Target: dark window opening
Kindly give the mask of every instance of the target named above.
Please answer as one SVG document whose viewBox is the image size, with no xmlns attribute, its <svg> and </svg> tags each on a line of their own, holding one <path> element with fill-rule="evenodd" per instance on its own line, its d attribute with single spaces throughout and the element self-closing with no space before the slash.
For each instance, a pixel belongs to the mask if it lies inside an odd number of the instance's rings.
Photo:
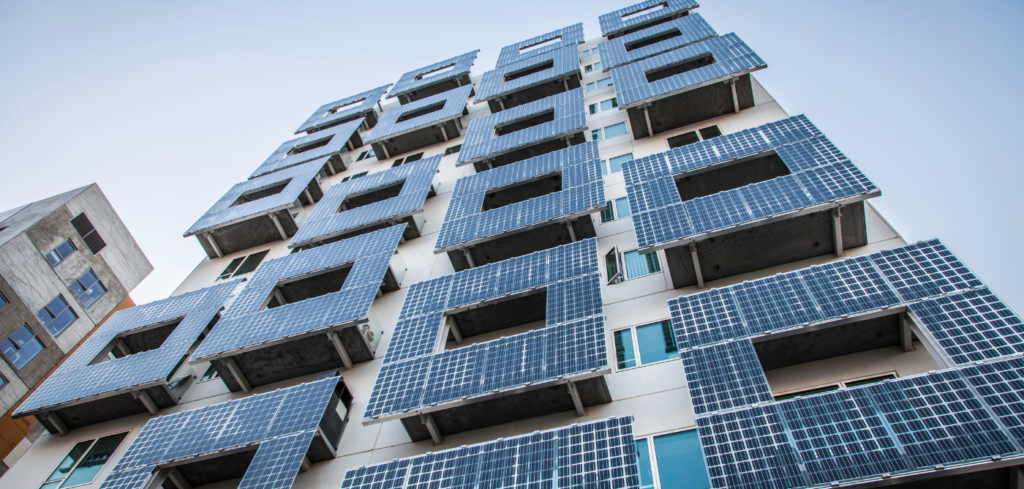
<svg viewBox="0 0 1024 489">
<path fill-rule="evenodd" d="M 245 192 L 241 195 L 229 206 L 232 207 L 255 201 L 267 197 L 281 193 L 287 186 L 290 181 L 290 179 L 283 182 L 277 183 L 270 186 Z"/>
<path fill-rule="evenodd" d="M 633 42 L 625 44 L 625 48 L 627 52 L 653 45 L 666 40 L 681 36 L 682 34 L 679 29 L 672 29 L 656 36 Z"/>
<path fill-rule="evenodd" d="M 311 150 L 326 146 L 331 142 L 332 138 L 330 137 L 324 139 L 312 142 L 307 144 L 294 147 L 293 149 L 289 151 L 288 155 L 293 155 L 305 152 L 311 151 Z"/>
<path fill-rule="evenodd" d="M 108 347 L 110 355 L 114 358 L 119 358 L 160 348 L 163 343 L 174 331 L 181 322 L 181 318 L 172 322 L 155 325 L 142 330 L 137 330 L 127 334 L 117 336 Z M 97 358 L 99 360 L 104 360 L 105 354 Z"/>
<path fill-rule="evenodd" d="M 234 272 L 233 276 L 238 276 L 255 271 L 256 269 L 269 252 L 268 250 L 249 255 Z"/>
<path fill-rule="evenodd" d="M 679 63 L 645 72 L 646 80 L 650 83 L 667 78 L 713 64 L 716 62 L 714 58 L 711 54 L 704 54 L 702 56 Z"/>
<path fill-rule="evenodd" d="M 343 201 L 337 212 L 341 212 L 383 201 L 391 198 L 396 197 L 400 194 L 406 180 L 403 180 L 391 183 L 385 186 L 375 188 L 365 192 L 352 194 L 347 195 Z"/>
<path fill-rule="evenodd" d="M 499 190 L 487 193 L 484 200 L 482 211 L 487 211 L 525 201 L 534 198 L 562 191 L 562 173 L 559 171 L 554 174 L 549 174 L 533 180 L 516 184 Z"/>
<path fill-rule="evenodd" d="M 92 253 L 96 254 L 105 247 L 105 243 L 90 221 L 83 212 L 71 220 L 71 223 L 78 233 L 83 239 Z"/>
<path fill-rule="evenodd" d="M 446 102 L 439 102 L 419 109 L 403 113 L 397 120 L 396 123 L 399 123 L 413 119 L 424 115 L 442 110 Z"/>
<path fill-rule="evenodd" d="M 496 126 L 495 129 L 497 136 L 502 136 L 546 123 L 554 121 L 555 117 L 555 113 L 553 109 L 529 117 L 502 125 Z"/>
<path fill-rule="evenodd" d="M 509 336 L 545 328 L 547 298 L 546 289 L 541 289 L 524 296 L 520 296 L 455 313 L 446 314 L 444 321 L 454 324 L 464 341 L 460 344 L 456 343 L 454 333 L 449 329 L 445 350 L 492 340 L 504 336 Z M 466 341 L 471 338 L 475 340 Z"/>
<path fill-rule="evenodd" d="M 415 80 L 421 80 L 425 78 L 438 76 L 454 70 L 455 64 L 451 64 L 431 71 L 420 74 L 415 77 Z"/>
<path fill-rule="evenodd" d="M 391 168 L 394 168 L 400 166 L 403 162 L 403 158 L 398 158 L 392 163 Z"/>
<path fill-rule="evenodd" d="M 713 167 L 709 170 L 681 177 L 676 179 L 676 186 L 682 201 L 686 201 L 726 191 L 788 175 L 792 173 L 775 153 L 769 155 L 718 167 Z"/>
<path fill-rule="evenodd" d="M 238 479 L 244 476 L 256 453 L 258 446 L 248 446 L 239 451 L 230 452 L 224 455 L 175 466 L 188 485 L 192 487 L 197 487 L 233 479 Z M 168 479 L 162 484 L 161 488 L 168 489 L 183 489 L 174 485 L 172 481 Z"/>
<path fill-rule="evenodd" d="M 447 148 L 446 149 L 444 153 L 444 157 L 449 155 L 458 153 L 461 149 L 461 144 Z"/>
<path fill-rule="evenodd" d="M 521 47 L 518 52 L 521 54 L 528 51 L 531 51 L 554 45 L 562 41 L 562 36 L 557 36 L 557 37 L 534 44 L 527 46 Z"/>
<path fill-rule="evenodd" d="M 713 125 L 699 130 L 702 139 L 706 140 L 721 136 L 722 134 L 720 129 L 717 125 Z"/>
<path fill-rule="evenodd" d="M 721 136 L 722 132 L 717 125 L 713 125 L 701 129 L 674 136 L 667 139 L 670 149 L 684 146 L 696 143 L 705 140 Z"/>
<path fill-rule="evenodd" d="M 337 107 L 336 107 L 329 110 L 329 113 L 333 114 L 342 111 L 356 106 L 361 104 L 366 100 L 363 98 Z"/>
<path fill-rule="evenodd" d="M 895 372 L 871 377 L 839 382 L 809 389 L 796 391 L 774 396 L 775 401 L 780 401 L 800 397 L 804 397 L 827 392 L 835 391 L 844 388 L 850 388 L 877 383 L 883 382 L 887 380 L 892 380 L 897 378 Z"/>
<path fill-rule="evenodd" d="M 663 2 L 631 13 L 629 13 L 621 16 L 624 21 L 631 20 L 641 16 L 650 14 L 668 7 L 668 2 Z"/>
<path fill-rule="evenodd" d="M 220 378 L 220 374 L 212 364 L 211 364 L 202 376 L 197 382 L 202 382 L 216 379 Z"/>
<path fill-rule="evenodd" d="M 504 81 L 506 82 L 521 78 L 553 68 L 554 64 L 553 60 L 549 60 L 529 67 L 509 73 L 504 74 Z"/>
<path fill-rule="evenodd" d="M 322 296 L 340 291 L 343 287 L 352 267 L 351 263 L 308 277 L 278 285 L 270 295 L 267 308 L 273 308 Z"/>
<path fill-rule="evenodd" d="M 352 402 L 354 398 L 344 383 L 340 383 L 331 397 L 326 411 L 324 416 L 321 420 L 319 426 L 325 437 L 328 444 L 337 449 L 344 430 L 347 424 Z"/>
</svg>

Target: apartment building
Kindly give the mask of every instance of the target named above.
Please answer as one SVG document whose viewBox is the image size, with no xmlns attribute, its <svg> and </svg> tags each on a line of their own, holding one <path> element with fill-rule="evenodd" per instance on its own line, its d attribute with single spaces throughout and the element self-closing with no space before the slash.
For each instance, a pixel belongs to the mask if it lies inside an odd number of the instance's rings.
<svg viewBox="0 0 1024 489">
<path fill-rule="evenodd" d="M 769 65 L 735 33 L 719 33 L 701 17 L 693 0 L 651 0 L 600 16 L 601 36 L 587 38 L 580 23 L 547 33 L 522 32 L 523 40 L 502 48 L 495 66 L 476 67 L 474 45 L 408 72 L 392 84 L 341 97 L 318 108 L 249 175 L 240 177 L 184 235 L 198 241 L 208 255 L 169 298 L 117 313 L 13 414 L 38 419 L 47 431 L 0 482 L 8 487 L 185 488 L 207 487 L 386 488 L 438 487 L 781 488 L 893 485 L 945 487 L 1017 487 L 1024 448 L 1021 321 L 939 240 L 908 244 L 869 203 L 882 192 L 806 115 L 789 115 L 754 76 Z"/>
</svg>

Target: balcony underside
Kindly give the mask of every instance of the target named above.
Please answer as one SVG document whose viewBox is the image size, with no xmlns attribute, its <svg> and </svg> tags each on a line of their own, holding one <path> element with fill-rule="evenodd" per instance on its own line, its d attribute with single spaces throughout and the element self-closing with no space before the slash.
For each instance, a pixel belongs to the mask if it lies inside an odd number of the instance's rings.
<svg viewBox="0 0 1024 489">
<path fill-rule="evenodd" d="M 475 265 L 479 266 L 500 261 L 559 246 L 573 242 L 565 222 L 557 222 L 526 231 L 503 235 L 478 244 L 472 245 L 467 248 L 471 254 Z M 590 214 L 571 221 L 575 237 L 577 241 L 596 237 L 596 231 Z M 470 268 L 469 263 L 461 249 L 446 252 L 456 272 Z"/>
<path fill-rule="evenodd" d="M 731 83 L 727 81 L 717 83 L 650 102 L 648 110 L 651 125 L 655 135 L 673 129 L 735 112 Z M 635 139 L 650 137 L 643 107 L 634 107 L 627 110 L 630 124 Z M 740 111 L 754 106 L 750 75 L 739 76 L 736 80 L 736 91 Z"/>
<path fill-rule="evenodd" d="M 583 132 L 582 132 L 555 139 L 542 142 L 526 147 L 516 149 L 506 153 L 487 158 L 486 160 L 475 162 L 474 166 L 477 173 L 485 172 L 489 169 L 498 167 L 513 163 L 581 144 L 586 143 L 586 138 Z"/>
<path fill-rule="evenodd" d="M 425 147 L 451 140 L 461 136 L 461 126 L 457 119 L 443 122 L 444 131 L 440 128 L 441 124 L 434 124 L 426 126 L 411 132 L 373 142 L 371 146 L 378 158 L 382 160 L 394 157 Z M 463 116 L 469 112 L 464 110 Z"/>
<path fill-rule="evenodd" d="M 561 93 L 581 87 L 580 78 L 576 75 L 571 75 L 563 79 L 559 79 L 506 94 L 492 100 L 487 100 L 491 113 L 495 113 L 521 105 L 539 100 Z"/>
<path fill-rule="evenodd" d="M 398 225 L 405 222 L 407 225 L 403 233 L 403 239 L 408 240 L 417 238 L 421 236 L 422 229 L 426 222 L 423 218 L 423 213 L 419 213 L 395 221 L 395 223 L 387 222 L 382 222 L 353 230 L 334 235 L 329 235 L 298 248 L 307 249 L 332 243 Z M 434 197 L 433 189 L 428 196 Z"/>
<path fill-rule="evenodd" d="M 398 96 L 400 104 L 407 104 L 425 98 L 471 84 L 469 73 L 434 84 L 428 85 L 402 94 Z M 471 92 L 470 97 L 475 96 L 475 90 Z"/>
<path fill-rule="evenodd" d="M 68 430 L 72 430 L 83 427 L 139 414 L 149 413 L 143 402 L 127 392 L 122 394 L 102 398 L 61 408 L 53 412 L 61 420 Z M 162 409 L 178 405 L 178 398 L 164 385 L 143 389 L 154 402 L 158 408 Z M 50 433 L 59 433 L 56 427 L 43 417 L 36 417 Z"/>
</svg>

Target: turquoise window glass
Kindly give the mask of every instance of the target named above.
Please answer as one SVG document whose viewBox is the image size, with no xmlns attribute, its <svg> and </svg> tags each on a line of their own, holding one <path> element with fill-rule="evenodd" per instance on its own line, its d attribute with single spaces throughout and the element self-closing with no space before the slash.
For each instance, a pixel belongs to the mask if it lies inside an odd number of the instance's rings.
<svg viewBox="0 0 1024 489">
<path fill-rule="evenodd" d="M 709 489 L 711 485 L 708 476 L 697 430 L 692 430 L 655 437 L 654 442 L 660 481 L 661 489 Z"/>
<path fill-rule="evenodd" d="M 638 458 L 640 485 L 640 489 L 652 489 L 655 487 L 651 463 L 650 450 L 647 439 L 643 439 L 635 442 L 637 450 Z"/>
<path fill-rule="evenodd" d="M 672 329 L 671 322 L 666 320 L 658 323 L 642 326 L 636 328 L 637 342 L 639 347 L 641 364 L 647 364 L 665 360 L 673 359 L 678 357 L 678 349 Z"/>
<path fill-rule="evenodd" d="M 617 364 L 619 369 L 634 367 L 636 366 L 636 361 L 631 330 L 627 329 L 614 332 L 615 345 Z"/>
</svg>

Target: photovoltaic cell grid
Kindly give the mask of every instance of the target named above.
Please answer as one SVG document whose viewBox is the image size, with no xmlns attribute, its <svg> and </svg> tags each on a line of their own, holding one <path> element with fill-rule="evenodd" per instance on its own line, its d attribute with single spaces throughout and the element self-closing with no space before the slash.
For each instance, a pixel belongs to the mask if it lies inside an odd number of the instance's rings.
<svg viewBox="0 0 1024 489">
<path fill-rule="evenodd" d="M 26 414 L 54 408 L 62 404 L 167 380 L 188 350 L 217 314 L 238 282 L 233 281 L 117 312 L 107 321 L 19 406 L 15 414 Z M 181 322 L 159 348 L 92 365 L 88 365 L 119 335 L 181 318 Z"/>
<path fill-rule="evenodd" d="M 292 167 L 309 161 L 333 156 L 349 149 L 348 142 L 356 134 L 363 123 L 363 118 L 358 119 L 293 139 L 283 143 L 250 175 L 250 179 L 255 178 Z M 303 148 L 313 146 L 310 150 Z"/>
<path fill-rule="evenodd" d="M 327 158 L 322 158 L 294 167 L 245 181 L 235 185 L 221 198 L 194 224 L 183 235 L 187 237 L 237 222 L 291 207 L 327 162 Z M 270 188 L 283 183 L 287 183 L 284 189 L 278 193 L 252 201 L 232 206 L 242 195 Z"/>
<path fill-rule="evenodd" d="M 595 239 L 589 239 L 415 284 L 410 288 L 364 416 L 366 421 L 462 399 L 554 380 L 561 376 L 578 376 L 607 368 L 603 310 Z M 546 328 L 438 353 L 434 353 L 434 344 L 440 333 L 445 311 L 543 288 L 547 292 Z"/>
<path fill-rule="evenodd" d="M 241 487 L 263 487 L 261 483 L 274 487 L 286 487 L 287 484 L 277 485 L 294 478 L 340 377 L 330 378 L 266 393 L 151 419 L 132 443 L 101 487 L 105 489 L 129 489 L 142 488 L 147 479 L 143 474 L 150 474 L 161 464 L 259 443 L 255 457 L 243 478 Z"/>
<path fill-rule="evenodd" d="M 395 84 L 387 98 L 393 98 L 433 84 L 469 73 L 479 50 L 470 52 L 405 73 Z M 422 76 L 449 66 L 453 67 L 450 71 L 436 76 Z"/>
<path fill-rule="evenodd" d="M 290 242 L 289 247 L 294 248 L 391 221 L 396 222 L 422 211 L 443 155 L 437 155 L 411 163 L 331 186 L 304 222 Z M 342 211 L 341 206 L 347 197 L 354 194 L 361 194 L 394 184 L 404 182 L 399 195 L 367 205 Z"/>
<path fill-rule="evenodd" d="M 578 47 L 578 44 L 585 42 L 582 22 L 578 23 L 519 42 L 502 48 L 498 57 L 496 68 L 514 63 L 555 50 L 570 46 Z M 533 46 L 553 40 L 558 40 L 556 42 L 532 49 L 527 49 Z"/>
<path fill-rule="evenodd" d="M 767 64 L 741 40 L 735 34 L 731 33 L 720 37 L 716 37 L 667 52 L 630 64 L 611 69 L 611 74 L 620 108 L 632 106 L 653 98 L 687 90 L 709 82 L 735 77 L 765 68 Z M 714 63 L 652 82 L 648 81 L 646 73 L 699 58 L 710 54 L 714 59 Z"/>
<path fill-rule="evenodd" d="M 613 35 L 637 25 L 642 25 L 667 16 L 673 15 L 699 7 L 697 2 L 693 0 L 649 0 L 625 8 L 601 15 L 599 19 L 603 36 Z M 664 3 L 664 8 L 657 8 L 649 13 L 637 16 L 627 20 L 622 17 L 653 7 L 658 7 Z"/>
<path fill-rule="evenodd" d="M 910 309 L 955 363 L 962 364 L 1024 353 L 1024 326 L 1019 318 L 987 289 L 982 289 L 909 305 Z"/>
<path fill-rule="evenodd" d="M 608 71 L 613 68 L 631 63 L 717 36 L 716 31 L 698 14 L 694 13 L 689 15 L 660 24 L 604 42 L 599 45 L 603 70 Z M 666 35 L 676 30 L 680 35 L 652 44 L 634 49 L 628 50 L 632 45 L 641 43 L 649 39 Z"/>
<path fill-rule="evenodd" d="M 699 415 L 774 400 L 753 346 L 748 338 L 703 348 L 689 349 L 680 353 L 695 414 Z"/>
<path fill-rule="evenodd" d="M 457 162 L 458 167 L 510 151 L 587 130 L 585 101 L 583 89 L 579 88 L 473 120 L 468 129 Z M 501 136 L 495 136 L 495 128 L 545 113 L 554 111 L 554 120 Z"/>
<path fill-rule="evenodd" d="M 822 205 L 866 199 L 881 193 L 806 117 L 801 115 L 623 163 L 623 171 L 632 212 L 634 229 L 641 249 L 660 247 L 738 225 Z M 674 178 L 681 174 L 742 158 L 771 154 L 776 153 L 792 174 L 683 202 L 676 187 Z"/>
<path fill-rule="evenodd" d="M 622 416 L 581 424 L 437 452 L 347 471 L 341 487 L 345 489 L 406 489 L 436 487 L 474 487 L 557 488 L 582 487 L 639 488 L 638 467 L 631 416 Z"/>
<path fill-rule="evenodd" d="M 378 123 L 368 136 L 367 143 L 375 142 L 419 129 L 425 126 L 438 124 L 451 119 L 461 117 L 466 109 L 468 99 L 473 89 L 471 85 L 461 87 L 389 109 L 382 115 Z M 445 104 L 441 109 L 400 122 L 397 121 L 402 115 L 441 103 Z M 457 137 L 455 134 L 448 137 Z"/>
<path fill-rule="evenodd" d="M 373 111 L 375 106 L 392 84 L 388 84 L 323 105 L 316 110 L 295 132 L 295 134 L 321 128 L 330 125 L 336 121 Z M 337 109 L 358 102 L 362 102 L 340 110 Z"/>
<path fill-rule="evenodd" d="M 457 181 L 435 248 L 435 254 L 457 248 L 467 242 L 561 219 L 567 219 L 596 212 L 605 204 L 598 143 L 592 141 L 462 178 Z M 484 199 L 489 192 L 556 172 L 562 172 L 562 187 L 561 191 L 483 212 Z"/>
<path fill-rule="evenodd" d="M 405 225 L 402 224 L 272 260 L 263 263 L 244 289 L 232 303 L 222 319 L 193 354 L 189 363 L 201 362 L 243 348 L 314 333 L 349 323 L 354 323 L 366 317 L 401 238 Z M 352 267 L 340 291 L 270 309 L 260 310 L 277 285 L 282 281 L 339 268 L 350 262 Z"/>
<path fill-rule="evenodd" d="M 560 49 L 537 55 L 533 57 L 496 68 L 485 73 L 480 81 L 476 96 L 476 101 L 485 101 L 500 98 L 515 92 L 538 85 L 580 74 L 580 59 L 578 46 L 573 43 Z M 533 68 L 552 61 L 552 67 L 529 75 L 506 81 L 507 75 Z"/>
</svg>

